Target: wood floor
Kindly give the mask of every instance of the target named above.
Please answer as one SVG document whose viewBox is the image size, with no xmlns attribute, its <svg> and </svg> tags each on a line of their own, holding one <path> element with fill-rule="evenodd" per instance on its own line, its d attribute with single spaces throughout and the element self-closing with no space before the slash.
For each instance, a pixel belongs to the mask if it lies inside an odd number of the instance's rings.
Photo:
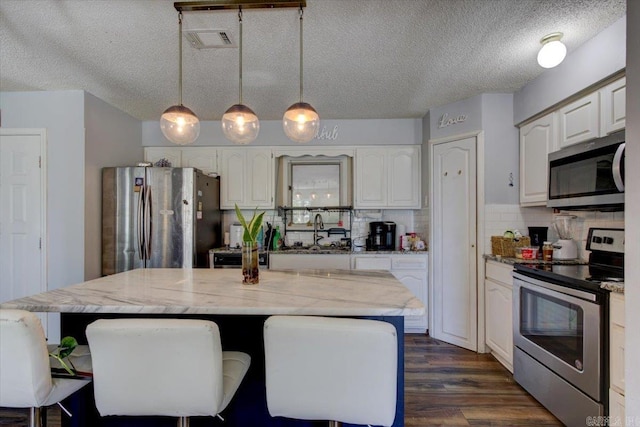
<svg viewBox="0 0 640 427">
<path fill-rule="evenodd" d="M 471 352 L 452 345 L 447 344 L 424 335 L 411 334 L 405 336 L 405 427 L 450 426 L 563 426 L 558 420 L 514 382 L 512 375 L 490 355 Z M 26 427 L 24 413 L 14 411 L 0 410 L 0 427 Z M 48 427 L 60 427 L 60 410 L 55 406 L 49 409 Z"/>
</svg>

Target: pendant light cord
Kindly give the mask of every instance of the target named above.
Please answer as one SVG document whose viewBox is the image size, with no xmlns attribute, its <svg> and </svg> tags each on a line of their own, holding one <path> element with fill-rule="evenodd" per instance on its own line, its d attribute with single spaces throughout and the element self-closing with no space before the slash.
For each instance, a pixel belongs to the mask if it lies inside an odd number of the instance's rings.
<svg viewBox="0 0 640 427">
<path fill-rule="evenodd" d="M 243 32 L 242 9 L 240 5 L 238 14 L 239 22 L 239 104 L 243 104 L 242 93 L 242 62 Z"/>
<path fill-rule="evenodd" d="M 300 102 L 303 103 L 303 9 L 301 4 L 300 6 L 299 12 L 300 30 L 300 86 Z"/>
<path fill-rule="evenodd" d="M 179 105 L 181 106 L 183 105 L 182 92 L 182 79 L 183 81 L 182 72 L 182 12 L 179 12 L 179 30 L 178 34 L 179 38 Z"/>
</svg>

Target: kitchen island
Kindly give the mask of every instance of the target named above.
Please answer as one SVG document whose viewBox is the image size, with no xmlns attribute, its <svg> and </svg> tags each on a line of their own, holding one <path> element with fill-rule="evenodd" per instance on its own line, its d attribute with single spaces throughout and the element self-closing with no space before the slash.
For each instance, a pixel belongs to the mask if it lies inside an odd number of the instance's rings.
<svg viewBox="0 0 640 427">
<path fill-rule="evenodd" d="M 219 324 L 224 349 L 244 351 L 252 356 L 252 365 L 248 375 L 233 401 L 224 413 L 226 426 L 315 425 L 269 417 L 264 392 L 264 353 L 262 339 L 262 324 L 269 315 L 305 315 L 354 317 L 383 320 L 394 325 L 398 332 L 398 399 L 394 426 L 404 426 L 403 335 L 404 316 L 424 314 L 424 304 L 387 271 L 335 271 L 313 270 L 289 271 L 261 270 L 259 285 L 243 285 L 240 271 L 236 269 L 137 269 L 4 303 L 0 307 L 42 312 L 62 312 L 62 335 L 72 335 L 83 343 L 85 326 L 97 318 L 114 317 L 181 317 L 210 319 Z M 136 426 L 155 426 L 174 425 L 172 419 L 136 419 Z M 88 425 L 126 425 L 127 420 L 111 419 L 92 419 Z M 217 420 L 194 418 L 192 425 L 217 425 Z"/>
</svg>

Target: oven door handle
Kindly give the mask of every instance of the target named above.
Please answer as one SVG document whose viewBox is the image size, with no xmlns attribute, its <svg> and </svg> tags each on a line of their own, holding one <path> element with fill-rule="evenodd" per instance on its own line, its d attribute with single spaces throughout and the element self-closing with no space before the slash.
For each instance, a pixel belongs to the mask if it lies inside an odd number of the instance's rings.
<svg viewBox="0 0 640 427">
<path fill-rule="evenodd" d="M 582 291 L 575 289 L 567 287 L 557 285 L 539 280 L 514 272 L 513 275 L 514 279 L 518 279 L 526 284 L 532 284 L 556 292 L 563 294 L 573 296 L 585 300 L 595 302 L 597 301 L 596 295 L 593 293 Z M 536 290 L 528 286 L 525 287 Z"/>
<path fill-rule="evenodd" d="M 618 147 L 614 156 L 612 167 L 612 172 L 614 181 L 617 188 L 619 192 L 624 192 L 625 189 L 624 178 L 622 175 L 622 166 L 623 156 L 625 148 L 626 143 L 621 143 Z"/>
</svg>

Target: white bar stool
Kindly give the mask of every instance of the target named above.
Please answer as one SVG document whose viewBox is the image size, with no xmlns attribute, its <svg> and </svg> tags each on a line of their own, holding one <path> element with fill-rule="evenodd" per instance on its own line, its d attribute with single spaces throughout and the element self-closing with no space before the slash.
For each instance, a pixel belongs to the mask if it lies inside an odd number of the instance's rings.
<svg viewBox="0 0 640 427">
<path fill-rule="evenodd" d="M 298 316 L 272 316 L 265 322 L 264 329 L 267 404 L 270 415 L 307 420 L 332 420 L 331 425 L 337 425 L 341 422 L 356 424 L 391 426 L 394 421 L 396 409 L 397 371 L 397 330 L 389 323 L 371 320 Z"/>
<path fill-rule="evenodd" d="M 86 332 L 93 359 L 94 385 L 96 406 L 101 416 L 117 415 L 124 416 L 165 416 L 178 417 L 178 426 L 189 426 L 189 416 L 218 416 L 227 406 L 236 392 L 250 365 L 250 356 L 242 352 L 222 352 L 218 326 L 214 322 L 203 320 L 181 319 L 100 319 L 88 325 Z"/>
<path fill-rule="evenodd" d="M 12 408 L 30 408 L 29 419 L 29 427 L 41 426 L 45 418 L 40 409 L 60 402 L 86 385 L 90 383 L 90 379 L 82 379 L 52 378 L 48 351 L 44 332 L 39 318 L 33 313 L 21 310 L 0 309 L 0 406 Z M 85 359 L 90 356 L 85 355 Z"/>
</svg>

